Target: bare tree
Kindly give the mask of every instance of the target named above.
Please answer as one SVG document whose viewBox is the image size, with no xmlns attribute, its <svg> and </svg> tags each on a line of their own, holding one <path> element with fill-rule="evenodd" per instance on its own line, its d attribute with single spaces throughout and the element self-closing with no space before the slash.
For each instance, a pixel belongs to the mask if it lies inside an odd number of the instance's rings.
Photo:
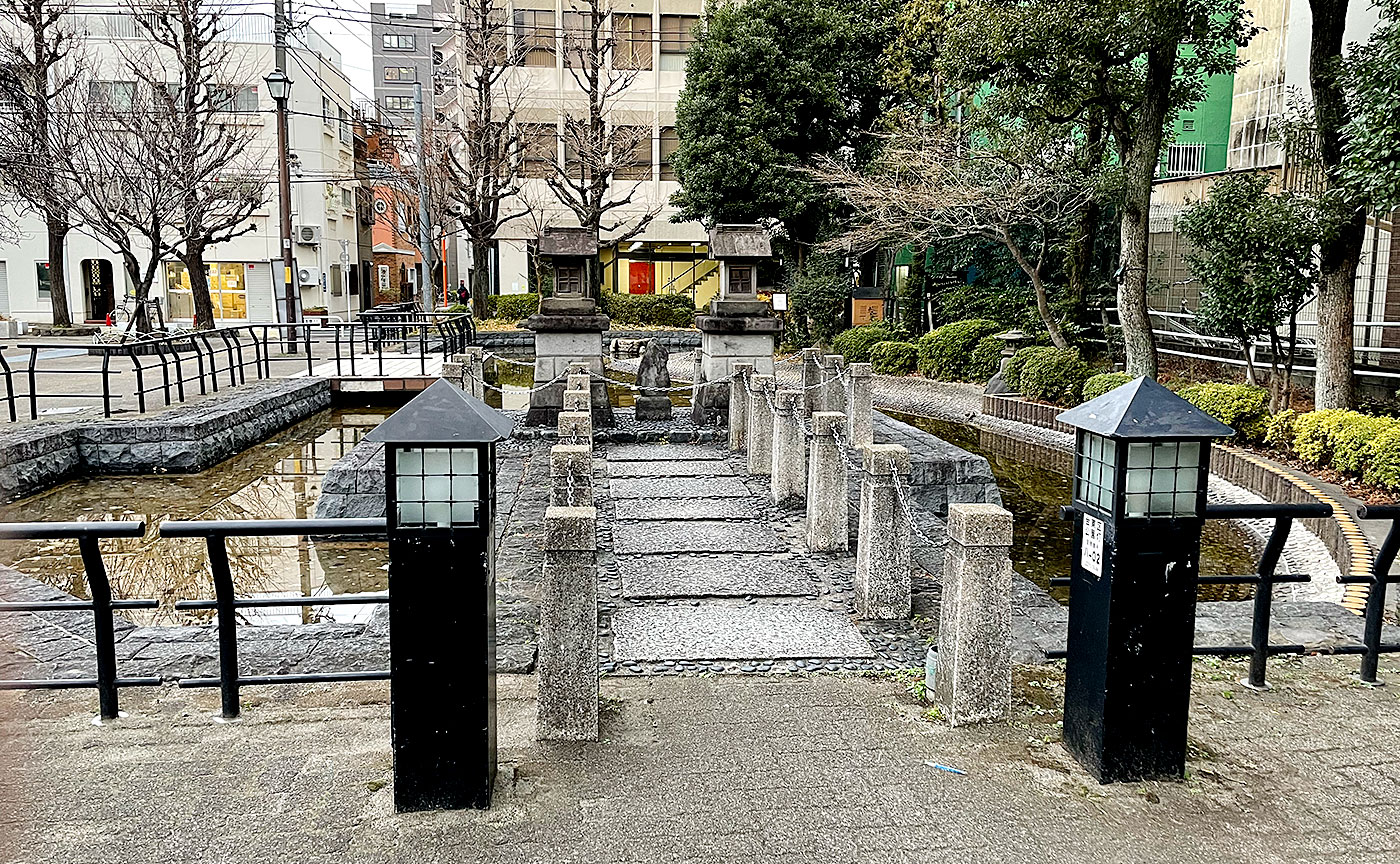
<svg viewBox="0 0 1400 864">
<path fill-rule="evenodd" d="M 520 210 L 502 213 L 502 202 L 519 194 L 523 180 L 520 126 L 515 121 L 522 88 L 513 72 L 524 52 L 523 39 L 510 48 L 504 9 L 498 0 L 461 0 L 462 27 L 456 41 L 460 79 L 456 83 L 459 122 L 438 123 L 430 140 L 438 158 L 430 160 L 443 176 L 445 210 L 458 220 L 472 250 L 470 284 L 472 313 L 478 318 L 486 318 L 490 282 L 489 255 L 501 226 L 524 213 Z"/>
<path fill-rule="evenodd" d="M 822 245 L 828 248 L 870 249 L 885 243 L 925 245 L 934 241 L 979 237 L 1002 243 L 1029 279 L 1035 292 L 1037 311 L 1057 348 L 1069 347 L 1050 305 L 1045 275 L 1061 242 L 1092 193 L 1092 186 L 1080 169 L 1082 162 L 1063 141 L 1037 140 L 1023 129 L 1017 129 L 1015 146 L 971 149 L 952 134 L 930 130 L 913 139 L 892 139 L 886 149 L 862 172 L 836 160 L 827 160 L 812 173 L 842 196 L 853 212 L 847 232 Z"/>
<path fill-rule="evenodd" d="M 144 41 L 125 58 L 141 94 L 148 94 L 156 124 L 139 124 L 141 150 L 151 156 L 153 170 L 168 185 L 173 207 L 160 246 L 186 266 L 193 297 L 195 328 L 208 329 L 215 325 L 205 257 L 209 249 L 253 230 L 252 215 L 263 205 L 271 175 L 265 148 L 257 147 L 257 129 L 242 117 L 259 109 L 251 94 L 255 73 L 244 67 L 223 35 L 227 29 L 224 12 L 215 0 L 167 0 L 155 14 L 144 8 L 136 18 Z"/>
<path fill-rule="evenodd" d="M 624 182 L 641 163 L 637 149 L 646 146 L 650 165 L 651 127 L 620 123 L 622 98 L 637 78 L 640 67 L 631 41 L 622 42 L 617 35 L 615 16 L 609 0 L 571 0 L 572 11 L 566 12 L 563 33 L 563 56 L 566 69 L 588 102 L 581 113 L 566 113 L 563 126 L 564 158 L 551 158 L 552 171 L 546 182 L 560 204 L 572 212 L 581 226 L 600 236 L 605 232 L 613 242 L 622 242 L 644 231 L 661 210 L 660 205 L 636 212 L 634 202 L 643 182 Z M 645 55 L 650 58 L 649 37 Z"/>
<path fill-rule="evenodd" d="M 0 26 L 0 69 L 12 79 L 0 117 L 0 153 L 0 183 L 43 219 L 47 236 L 52 321 L 57 326 L 71 326 L 64 266 L 65 239 L 73 225 L 69 208 L 71 188 L 59 166 L 63 117 L 52 110 L 55 103 L 67 99 L 77 83 L 78 71 L 70 56 L 80 39 L 72 24 L 70 0 L 0 0 L 0 16 L 10 23 Z"/>
</svg>

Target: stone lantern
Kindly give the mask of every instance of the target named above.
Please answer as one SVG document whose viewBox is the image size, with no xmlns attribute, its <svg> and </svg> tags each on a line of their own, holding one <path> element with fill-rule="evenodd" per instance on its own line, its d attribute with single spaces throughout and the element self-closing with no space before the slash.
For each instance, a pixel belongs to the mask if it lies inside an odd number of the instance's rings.
<svg viewBox="0 0 1400 864">
<path fill-rule="evenodd" d="M 543 231 L 537 242 L 537 254 L 554 272 L 554 295 L 541 299 L 539 312 L 525 321 L 524 326 L 535 333 L 534 387 L 541 388 L 532 392 L 526 422 L 530 425 L 554 425 L 562 408 L 566 383 L 562 378 L 572 362 L 586 362 L 593 377 L 591 399 L 594 426 L 611 426 L 612 420 L 603 374 L 603 335 L 610 327 L 610 317 L 599 313 L 596 291 L 599 243 L 596 235 L 584 228 L 550 227 Z"/>
<path fill-rule="evenodd" d="M 1197 581 L 1212 439 L 1231 436 L 1235 432 L 1152 379 L 1139 378 L 1058 416 L 1060 421 L 1077 428 L 1072 499 L 1075 524 L 1070 595 L 1064 721 L 1064 745 L 1102 783 L 1181 777 L 1185 767 Z"/>
<path fill-rule="evenodd" d="M 495 504 L 495 443 L 511 434 L 513 421 L 441 378 L 365 436 L 385 445 L 386 516 L 389 551 L 391 706 L 395 806 L 399 811 L 489 807 L 496 768 L 494 518 Z"/>
<path fill-rule="evenodd" d="M 711 417 L 727 406 L 729 390 L 727 380 L 738 363 L 750 363 L 757 374 L 773 375 L 773 354 L 783 327 L 768 301 L 759 299 L 757 291 L 758 265 L 772 256 L 770 235 L 760 225 L 718 225 L 709 232 L 709 255 L 719 264 L 720 294 L 712 303 L 708 314 L 696 315 L 696 326 L 701 332 L 701 377 L 712 384 L 701 391 L 697 411 Z"/>
<path fill-rule="evenodd" d="M 1013 329 L 996 335 L 995 338 L 1003 342 L 1004 346 L 1001 352 L 998 370 L 989 380 L 984 391 L 986 394 L 995 395 L 1013 392 L 1005 382 L 1003 377 L 1006 367 L 1021 345 L 1030 339 L 1021 329 Z"/>
</svg>

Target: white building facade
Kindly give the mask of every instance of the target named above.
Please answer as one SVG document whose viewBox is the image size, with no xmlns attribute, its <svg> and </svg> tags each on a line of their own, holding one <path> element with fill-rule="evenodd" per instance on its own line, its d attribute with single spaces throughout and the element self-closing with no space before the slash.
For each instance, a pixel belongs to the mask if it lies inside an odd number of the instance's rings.
<svg viewBox="0 0 1400 864">
<path fill-rule="evenodd" d="M 358 260 L 353 104 L 349 80 L 341 70 L 341 55 L 312 29 L 296 30 L 287 49 L 287 76 L 293 81 L 289 105 L 289 148 L 293 158 L 291 202 L 297 279 L 303 311 L 323 310 L 343 318 L 360 308 Z M 266 162 L 267 187 L 263 205 L 252 215 L 250 231 L 208 250 L 209 282 L 217 325 L 274 322 L 283 314 L 280 221 L 276 166 L 277 147 L 275 106 L 262 79 L 276 68 L 271 19 L 264 15 L 230 15 L 225 20 L 233 69 L 229 71 L 230 121 L 254 126 L 258 135 L 248 151 Z M 34 212 L 0 203 L 0 218 L 14 222 L 21 236 L 17 243 L 0 244 L 0 315 L 43 324 L 52 320 L 44 223 Z M 117 253 L 81 225 L 68 232 L 64 265 L 72 320 L 100 322 L 132 291 Z M 73 17 L 91 59 L 93 87 L 121 90 L 135 85 L 123 79 L 124 42 L 137 43 L 141 32 L 129 13 L 77 13 Z M 183 264 L 165 261 L 151 291 L 169 322 L 188 323 L 193 315 L 193 301 Z"/>
</svg>

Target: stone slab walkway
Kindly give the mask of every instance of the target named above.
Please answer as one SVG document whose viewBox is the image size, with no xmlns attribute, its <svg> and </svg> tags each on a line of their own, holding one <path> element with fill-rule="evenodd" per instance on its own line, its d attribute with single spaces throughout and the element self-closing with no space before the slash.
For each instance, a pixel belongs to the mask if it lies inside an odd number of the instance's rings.
<svg viewBox="0 0 1400 864">
<path fill-rule="evenodd" d="M 1242 692 L 1240 664 L 1198 662 L 1193 686 L 1188 773 L 1183 781 L 1099 786 L 1066 755 L 1059 741 L 1060 683 L 1056 669 L 1017 669 L 1010 722 L 956 731 L 932 720 L 899 679 L 851 675 L 606 678 L 600 741 L 551 745 L 534 742 L 534 681 L 529 676 L 503 676 L 499 683 L 500 772 L 493 810 L 395 814 L 386 684 L 247 689 L 241 723 L 216 724 L 217 694 L 167 688 L 132 692 L 126 720 L 94 727 L 91 693 L 0 693 L 0 860 L 25 864 L 286 864 L 293 861 L 345 864 L 582 864 L 865 864 L 1083 864 L 1088 861 L 1151 864 L 1375 864 L 1400 858 L 1400 687 L 1369 689 L 1350 684 L 1351 663 L 1314 658 L 1281 666 L 1269 693 Z M 1400 670 L 1384 663 L 1393 682 Z"/>
</svg>

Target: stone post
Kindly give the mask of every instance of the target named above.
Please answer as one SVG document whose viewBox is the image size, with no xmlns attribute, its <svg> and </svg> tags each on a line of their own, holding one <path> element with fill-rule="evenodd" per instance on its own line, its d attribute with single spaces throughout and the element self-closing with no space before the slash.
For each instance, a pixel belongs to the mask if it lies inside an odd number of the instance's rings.
<svg viewBox="0 0 1400 864">
<path fill-rule="evenodd" d="M 822 364 L 823 374 L 822 401 L 825 411 L 849 413 L 846 402 L 842 371 L 845 364 L 842 355 L 827 355 Z"/>
<path fill-rule="evenodd" d="M 734 451 L 744 450 L 746 445 L 749 393 L 748 384 L 754 368 L 751 363 L 735 363 L 735 375 L 729 381 L 730 391 L 728 416 L 729 450 Z"/>
<path fill-rule="evenodd" d="M 940 624 L 933 699 L 951 725 L 958 726 L 999 719 L 1007 715 L 1010 705 L 1010 603 L 1011 565 L 1008 552 L 1012 539 L 1012 515 L 997 505 L 953 503 L 949 506 L 945 560 L 940 607 Z"/>
<path fill-rule="evenodd" d="M 597 740 L 599 725 L 599 697 L 596 538 L 596 508 L 552 506 L 546 509 L 543 577 L 538 646 L 537 740 Z"/>
<path fill-rule="evenodd" d="M 769 406 L 769 398 L 775 388 L 773 375 L 752 375 L 749 379 L 750 384 L 747 417 L 746 439 L 748 455 L 748 472 L 754 475 L 767 475 L 772 471 L 773 413 Z"/>
<path fill-rule="evenodd" d="M 562 411 L 568 412 L 591 411 L 591 399 L 589 389 L 583 389 L 568 389 L 564 391 Z"/>
<path fill-rule="evenodd" d="M 471 395 L 479 399 L 485 399 L 484 367 L 485 351 L 482 346 L 467 346 L 462 360 L 463 384 L 463 389 Z"/>
<path fill-rule="evenodd" d="M 838 435 L 845 423 L 845 416 L 838 412 L 817 412 L 812 415 L 813 437 L 808 469 L 806 539 L 809 550 L 815 552 L 846 551 L 849 547 L 849 513 L 846 460 Z"/>
<path fill-rule="evenodd" d="M 592 446 L 592 420 L 591 413 L 587 411 L 561 411 L 558 417 L 558 437 L 561 443 L 566 443 Z"/>
<path fill-rule="evenodd" d="M 825 409 L 822 403 L 822 395 L 823 389 L 819 386 L 823 381 L 820 360 L 821 356 L 819 348 L 808 348 L 801 351 L 803 373 L 804 401 L 808 415 Z"/>
<path fill-rule="evenodd" d="M 586 371 L 578 372 L 571 370 L 566 379 L 566 390 L 578 390 L 589 391 L 591 384 L 591 377 Z"/>
<path fill-rule="evenodd" d="M 551 492 L 550 502 L 551 506 L 576 507 L 593 506 L 592 446 L 576 444 L 558 444 L 551 448 L 550 460 Z"/>
<path fill-rule="evenodd" d="M 860 447 L 874 442 L 873 434 L 872 401 L 871 385 L 872 381 L 872 369 L 870 363 L 855 363 L 850 366 L 847 373 L 846 390 L 846 402 L 848 418 L 847 436 L 852 447 Z"/>
<path fill-rule="evenodd" d="M 800 416 L 802 395 L 799 390 L 777 390 L 773 418 L 771 484 L 771 496 L 775 504 L 785 505 L 805 499 L 807 480 L 807 443 Z"/>
<path fill-rule="evenodd" d="M 910 461 L 907 449 L 898 445 L 867 444 L 862 447 L 862 469 L 855 584 L 857 597 L 857 612 L 861 618 L 891 620 L 910 618 L 911 612 L 911 586 L 910 563 L 911 526 L 903 501 L 899 501 L 896 480 L 907 486 Z"/>
</svg>

